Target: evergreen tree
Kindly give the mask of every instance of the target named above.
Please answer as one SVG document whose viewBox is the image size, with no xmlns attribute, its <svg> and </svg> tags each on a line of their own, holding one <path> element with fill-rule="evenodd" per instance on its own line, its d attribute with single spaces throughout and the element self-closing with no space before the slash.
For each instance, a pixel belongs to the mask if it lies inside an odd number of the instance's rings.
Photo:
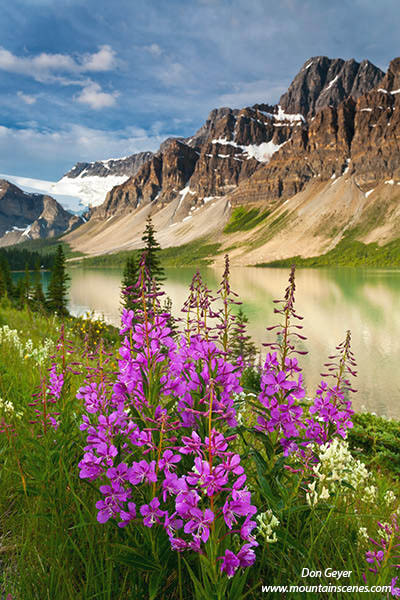
<svg viewBox="0 0 400 600">
<path fill-rule="evenodd" d="M 0 265 L 0 299 L 4 297 L 7 293 L 6 286 L 6 284 L 1 266 L 1 263 Z"/>
<path fill-rule="evenodd" d="M 146 266 L 151 278 L 157 283 L 157 289 L 159 289 L 161 284 L 165 279 L 165 273 L 163 267 L 161 266 L 159 254 L 161 247 L 155 237 L 155 229 L 150 215 L 149 215 L 146 222 L 146 226 L 142 238 L 144 245 L 142 252 L 146 252 Z M 152 292 L 149 288 L 148 293 Z"/>
<path fill-rule="evenodd" d="M 27 263 L 25 263 L 25 271 L 24 278 L 23 283 L 24 281 L 24 296 L 26 301 L 30 300 L 31 288 L 31 282 L 29 270 L 29 267 Z"/>
<path fill-rule="evenodd" d="M 35 265 L 34 275 L 33 280 L 33 296 L 32 300 L 34 309 L 39 310 L 43 310 L 46 306 L 46 299 L 43 290 L 41 279 L 40 265 L 40 261 L 37 261 Z"/>
<path fill-rule="evenodd" d="M 132 256 L 128 257 L 125 264 L 121 286 L 121 301 L 122 307 L 131 310 L 135 310 L 136 302 L 135 304 L 134 300 L 137 296 L 137 292 L 134 287 L 138 280 L 139 273 L 138 263 L 136 257 L 133 253 Z M 127 288 L 131 288 L 129 294 L 123 293 Z"/>
<path fill-rule="evenodd" d="M 58 313 L 59 315 L 64 316 L 68 314 L 67 306 L 68 296 L 68 283 L 70 278 L 66 271 L 65 262 L 65 255 L 61 244 L 59 244 L 57 249 L 53 266 L 51 270 L 51 275 L 47 293 L 47 301 L 50 310 Z"/>
<path fill-rule="evenodd" d="M 11 276 L 10 267 L 8 262 L 5 256 L 0 256 L 0 268 L 4 285 L 5 290 L 9 298 L 13 297 L 15 292 L 14 287 Z"/>
<path fill-rule="evenodd" d="M 247 334 L 247 329 L 248 319 L 240 306 L 238 313 L 235 317 L 235 319 L 230 341 L 230 346 L 233 356 L 237 359 L 240 355 L 248 366 L 254 363 L 256 356 L 256 346 L 251 340 L 251 336 Z"/>
</svg>

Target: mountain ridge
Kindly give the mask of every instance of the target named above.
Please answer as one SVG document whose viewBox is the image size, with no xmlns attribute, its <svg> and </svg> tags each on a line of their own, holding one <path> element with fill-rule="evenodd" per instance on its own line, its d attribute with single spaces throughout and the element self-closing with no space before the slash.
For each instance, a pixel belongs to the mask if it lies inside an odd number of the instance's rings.
<svg viewBox="0 0 400 600">
<path fill-rule="evenodd" d="M 53 198 L 44 194 L 28 193 L 4 179 L 0 179 L 0 246 L 8 246 L 29 239 L 38 239 L 50 237 L 56 237 L 64 233 L 71 231 L 84 222 L 81 218 L 68 212 Z"/>
<path fill-rule="evenodd" d="M 295 246 L 298 239 L 303 255 L 324 250 L 339 242 L 346 231 L 356 227 L 371 239 L 386 240 L 397 231 L 388 222 L 391 218 L 397 220 L 397 186 L 400 181 L 400 84 L 400 59 L 394 59 L 385 73 L 368 61 L 332 59 L 322 56 L 307 60 L 277 105 L 261 103 L 239 109 L 224 107 L 212 110 L 204 124 L 189 138 L 168 139 L 127 181 L 110 189 L 103 204 L 90 210 L 89 222 L 66 237 L 76 249 L 93 254 L 136 246 L 144 215 L 151 214 L 163 230 L 160 234 L 164 245 L 176 245 L 207 235 L 233 250 L 233 259 L 242 260 L 247 256 L 262 261 L 297 254 Z M 225 234 L 224 229 L 235 207 L 254 206 L 269 217 L 254 231 L 238 236 Z M 366 233 L 365 222 L 371 212 L 381 201 L 386 211 L 378 228 L 370 227 Z M 282 231 L 291 236 L 292 242 L 286 247 L 280 236 Z M 338 222 L 336 229 L 330 223 L 336 218 Z M 262 256 L 262 248 L 273 257 Z M 309 224 L 303 217 L 309 215 Z M 293 223 L 299 228 L 297 235 Z"/>
</svg>

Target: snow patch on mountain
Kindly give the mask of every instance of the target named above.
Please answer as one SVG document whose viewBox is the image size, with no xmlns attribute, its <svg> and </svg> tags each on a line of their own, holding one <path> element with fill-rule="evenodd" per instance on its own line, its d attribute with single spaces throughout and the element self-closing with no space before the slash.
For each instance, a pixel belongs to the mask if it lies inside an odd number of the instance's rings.
<svg viewBox="0 0 400 600">
<path fill-rule="evenodd" d="M 247 157 L 247 159 L 254 158 L 259 162 L 269 162 L 269 161 L 273 154 L 283 146 L 285 142 L 281 144 L 276 144 L 271 141 L 262 143 L 258 145 L 240 145 L 232 141 L 230 141 L 225 138 L 221 138 L 217 139 L 213 139 L 211 144 L 227 145 L 232 146 L 239 149 L 243 151 L 243 155 Z"/>
<path fill-rule="evenodd" d="M 123 176 L 110 175 L 106 177 L 96 176 L 95 175 L 82 177 L 82 174 L 76 178 L 64 177 L 53 185 L 53 193 L 57 193 L 63 195 L 78 197 L 85 206 L 97 206 L 103 203 L 107 194 L 114 186 L 122 184 L 130 178 L 127 175 Z"/>
<path fill-rule="evenodd" d="M 115 176 L 111 175 L 106 177 L 94 176 L 89 176 L 72 178 L 65 176 L 57 182 L 4 174 L 0 174 L 0 178 L 7 180 L 18 186 L 24 191 L 32 193 L 40 193 L 49 195 L 53 197 L 61 204 L 64 209 L 74 213 L 80 214 L 86 211 L 88 206 L 97 206 L 103 203 L 107 193 L 115 186 L 119 185 L 127 180 L 130 176 Z"/>
</svg>

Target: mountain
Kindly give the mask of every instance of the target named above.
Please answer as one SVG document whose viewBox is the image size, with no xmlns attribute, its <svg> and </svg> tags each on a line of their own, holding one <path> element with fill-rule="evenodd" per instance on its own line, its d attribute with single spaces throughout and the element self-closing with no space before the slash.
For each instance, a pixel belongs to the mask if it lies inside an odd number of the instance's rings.
<svg viewBox="0 0 400 600">
<path fill-rule="evenodd" d="M 103 204 L 90 212 L 90 221 L 68 236 L 72 245 L 83 252 L 98 253 L 137 246 L 145 216 L 152 213 L 162 245 L 177 245 L 206 235 L 220 241 L 223 248 L 230 248 L 235 261 L 264 261 L 300 253 L 306 256 L 322 252 L 338 243 L 345 233 L 354 232 L 358 240 L 383 242 L 397 235 L 400 212 L 396 185 L 400 180 L 400 59 L 393 59 L 386 74 L 369 62 L 315 57 L 306 62 L 277 105 L 258 104 L 241 109 L 222 108 L 213 110 L 204 125 L 190 138 L 169 139 L 127 181 L 109 191 Z M 246 214 L 259 214 L 258 227 L 229 234 L 223 230 L 238 206 Z"/>
<path fill-rule="evenodd" d="M 152 152 L 141 152 L 122 158 L 108 159 L 103 161 L 87 162 L 79 162 L 58 181 L 48 181 L 4 174 L 0 176 L 30 192 L 39 192 L 49 194 L 55 197 L 66 210 L 79 214 L 85 212 L 88 207 L 100 205 L 104 200 L 107 193 L 115 186 L 124 182 L 131 176 L 135 174 L 142 165 L 152 157 Z"/>
<path fill-rule="evenodd" d="M 88 163 L 79 162 L 57 182 L 55 184 L 52 189 L 54 193 L 68 195 L 73 195 L 79 197 L 84 205 L 89 206 L 98 206 L 103 202 L 108 192 L 114 187 L 123 183 L 130 177 L 134 176 L 143 165 L 152 158 L 153 152 L 141 152 L 122 158 L 110 159 Z"/>
<path fill-rule="evenodd" d="M 83 223 L 82 219 L 65 211 L 59 203 L 50 196 L 26 193 L 16 186 L 4 179 L 0 179 L 0 246 L 6 246 L 30 239 L 54 237 L 73 230 L 77 226 Z"/>
<path fill-rule="evenodd" d="M 378 85 L 384 74 L 381 70 L 367 60 L 358 63 L 353 59 L 345 61 L 341 59 L 330 59 L 324 56 L 310 58 L 304 65 L 289 87 L 287 92 L 280 97 L 280 104 L 287 113 L 300 113 L 309 118 L 313 117 L 320 109 L 330 106 L 338 106 L 341 102 L 350 97 L 356 99 Z"/>
</svg>

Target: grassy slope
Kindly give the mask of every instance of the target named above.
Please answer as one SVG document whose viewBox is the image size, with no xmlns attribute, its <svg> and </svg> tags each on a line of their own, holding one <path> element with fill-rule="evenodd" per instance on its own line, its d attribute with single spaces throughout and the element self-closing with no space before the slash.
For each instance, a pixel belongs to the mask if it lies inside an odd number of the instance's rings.
<svg viewBox="0 0 400 600">
<path fill-rule="evenodd" d="M 203 238 L 177 247 L 170 247 L 162 249 L 160 253 L 160 258 L 163 266 L 167 267 L 186 266 L 190 265 L 203 266 L 211 263 L 214 257 L 218 252 L 221 244 L 209 242 Z M 85 258 L 76 262 L 78 266 L 99 267 L 124 267 L 126 259 L 134 253 L 139 254 L 139 251 L 125 251 L 117 253 L 108 254 Z"/>
<path fill-rule="evenodd" d="M 400 239 L 394 240 L 385 245 L 380 246 L 376 243 L 365 244 L 357 240 L 350 236 L 346 236 L 331 250 L 327 253 L 320 256 L 305 258 L 296 256 L 267 263 L 260 263 L 255 266 L 262 267 L 286 267 L 294 264 L 298 267 L 321 267 L 330 266 L 369 267 L 400 267 Z"/>
<path fill-rule="evenodd" d="M 400 267 L 400 237 L 380 247 L 377 243 L 366 244 L 356 239 L 365 235 L 384 222 L 387 208 L 387 202 L 379 201 L 367 209 L 361 222 L 357 227 L 349 230 L 335 248 L 322 255 L 306 258 L 295 256 L 270 262 L 265 262 L 255 265 L 261 267 L 285 267 L 295 264 L 300 267 L 348 266 L 353 267 Z M 223 230 L 225 234 L 251 231 L 262 225 L 262 229 L 258 231 L 255 238 L 247 242 L 247 247 L 253 249 L 262 245 L 284 228 L 287 218 L 286 212 L 274 219 L 272 214 L 259 208 L 239 206 L 234 208 L 229 221 Z M 164 266 L 208 265 L 213 262 L 215 255 L 221 252 L 221 244 L 205 238 L 200 238 L 195 241 L 176 247 L 163 248 L 161 252 L 161 259 Z M 67 258 L 78 258 L 76 265 L 92 267 L 123 267 L 128 256 L 132 255 L 132 251 L 121 252 L 85 258 L 82 253 L 72 251 L 67 243 L 62 242 Z M 52 238 L 52 240 L 33 240 L 22 243 L 17 246 L 45 254 L 53 254 L 60 241 Z M 243 245 L 238 242 L 226 248 L 228 252 Z M 327 223 L 331 228 L 330 235 L 337 235 L 338 231 Z"/>
<path fill-rule="evenodd" d="M 43 437 L 36 437 L 36 426 L 31 426 L 32 408 L 28 406 L 32 392 L 40 381 L 40 369 L 31 358 L 21 357 L 4 344 L 0 346 L 0 396 L 12 402 L 23 417 L 11 421 L 18 433 L 11 445 L 5 435 L 0 436 L 0 537 L 2 549 L 2 569 L 0 573 L 0 594 L 11 593 L 13 600 L 34 600 L 38 599 L 77 600 L 130 600 L 149 597 L 148 591 L 152 576 L 150 555 L 142 554 L 139 568 L 128 550 L 144 548 L 136 527 L 120 529 L 111 522 L 101 526 L 96 520 L 94 505 L 100 495 L 96 485 L 79 479 L 77 465 L 83 453 L 84 435 L 79 429 L 81 404 L 74 396 L 84 377 L 70 375 L 58 409 L 63 414 L 58 431 Z M 303 585 L 304 581 L 299 578 L 300 567 L 321 568 L 328 566 L 352 570 L 357 578 L 365 565 L 363 554 L 356 550 L 357 521 L 354 517 L 352 506 L 337 518 L 329 519 L 328 507 L 310 512 L 307 504 L 294 506 L 289 516 L 290 526 L 281 529 L 278 543 L 259 548 L 257 565 L 250 572 L 247 599 L 254 600 L 259 597 L 260 582 Z M 24 311 L 16 311 L 3 304 L 0 308 L 0 326 L 6 324 L 18 330 L 20 339 L 24 341 L 30 336 L 35 347 L 46 338 L 57 339 L 60 322 L 55 318 L 47 318 Z M 365 422 L 358 420 L 354 446 L 366 445 L 366 456 L 370 463 L 381 464 L 367 440 L 381 436 L 386 447 L 391 442 L 390 451 L 400 456 L 400 445 L 395 433 L 400 424 L 394 422 L 386 432 L 383 424 L 370 416 Z M 177 585 L 176 554 L 167 551 L 172 563 L 160 588 L 163 592 L 154 596 L 155 600 L 177 600 Z M 391 480 L 397 470 L 390 471 L 391 461 L 386 462 L 389 471 L 379 476 L 379 495 L 381 499 L 388 485 L 397 486 Z M 371 513 L 361 517 L 373 527 L 377 518 L 387 519 L 389 510 L 382 505 L 377 512 L 371 505 Z M 76 350 L 69 360 L 80 360 L 81 341 L 67 322 L 67 337 L 71 339 Z M 194 597 L 192 587 L 184 571 L 184 600 Z M 266 510 L 272 504 L 266 503 L 270 493 L 267 488 L 263 491 L 265 502 L 260 508 Z M 27 492 L 23 491 L 20 466 L 26 482 Z M 276 508 L 278 512 L 280 502 L 275 498 Z M 117 544 L 125 544 L 122 553 Z M 189 560 L 194 556 L 187 554 L 184 559 Z M 291 495 L 283 487 L 282 493 Z"/>
</svg>

